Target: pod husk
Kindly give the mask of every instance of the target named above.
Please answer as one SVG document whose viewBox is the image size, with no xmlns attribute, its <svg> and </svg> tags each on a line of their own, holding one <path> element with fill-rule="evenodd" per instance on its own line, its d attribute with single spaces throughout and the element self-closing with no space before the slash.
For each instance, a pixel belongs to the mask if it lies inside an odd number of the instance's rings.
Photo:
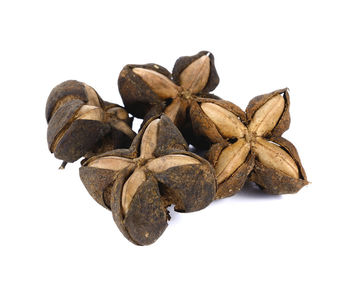
<svg viewBox="0 0 350 282">
<path fill-rule="evenodd" d="M 213 54 L 208 51 L 201 51 L 195 55 L 191 56 L 183 56 L 178 59 L 176 61 L 172 72 L 174 81 L 177 85 L 180 85 L 180 76 L 183 70 L 193 62 L 203 56 L 209 53 L 210 63 L 210 71 L 207 84 L 205 86 L 200 92 L 201 93 L 207 93 L 214 90 L 217 86 L 218 85 L 220 80 L 215 67 L 214 57 Z"/>
<path fill-rule="evenodd" d="M 64 135 L 58 143 L 54 152 L 55 157 L 59 159 L 64 160 L 68 162 L 74 162 L 83 156 L 88 152 L 92 150 L 98 141 L 110 131 L 110 127 L 109 124 L 106 124 L 99 121 L 91 120 L 75 120 L 67 130 Z"/>
<path fill-rule="evenodd" d="M 85 84 L 81 82 L 74 80 L 68 80 L 64 82 L 57 85 L 51 92 L 47 100 L 46 108 L 45 113 L 47 122 L 49 122 L 55 111 L 56 111 L 62 106 L 68 102 L 75 99 L 80 100 L 85 103 L 89 102 L 88 101 L 88 97 L 86 91 Z M 101 107 L 103 105 L 103 101 L 94 89 Z"/>
<path fill-rule="evenodd" d="M 147 179 L 138 189 L 130 204 L 128 212 L 126 216 L 123 215 L 121 201 L 122 189 L 128 175 L 128 171 L 124 169 L 119 175 L 112 190 L 111 207 L 113 218 L 119 229 L 128 240 L 137 245 L 148 245 L 153 243 L 160 237 L 167 227 L 167 221 L 168 217 L 166 207 L 164 207 L 158 187 L 157 182 L 151 175 L 147 175 Z"/>
<path fill-rule="evenodd" d="M 289 109 L 290 103 L 290 99 L 288 91 L 288 87 L 283 89 L 277 90 L 267 94 L 257 96 L 250 101 L 246 109 L 247 119 L 248 124 L 252 119 L 256 111 L 267 102 L 267 101 L 275 96 L 282 94 L 285 101 L 285 105 L 284 110 L 279 120 L 274 128 L 271 132 L 265 134 L 265 137 L 277 136 L 281 136 L 285 131 L 289 129 L 290 123 L 290 114 Z"/>
<path fill-rule="evenodd" d="M 161 111 L 155 111 L 154 115 L 159 115 L 165 106 L 159 96 L 153 92 L 151 88 L 137 75 L 133 72 L 133 68 L 143 68 L 152 70 L 164 75 L 170 79 L 171 79 L 171 74 L 163 67 L 159 65 L 155 64 L 150 64 L 140 65 L 133 64 L 129 65 L 126 65 L 121 72 L 118 79 L 118 85 L 121 96 L 126 109 L 129 112 L 136 117 L 140 118 L 144 118 L 147 113 L 155 106 L 160 107 Z"/>
<path fill-rule="evenodd" d="M 271 138 L 271 140 L 281 146 L 293 159 L 297 165 L 299 169 L 299 180 L 288 176 L 283 173 L 265 166 L 260 162 L 256 159 L 254 168 L 250 176 L 250 180 L 258 184 L 261 189 L 265 192 L 271 194 L 289 194 L 296 193 L 303 187 L 309 183 L 307 179 L 305 171 L 302 165 L 298 154 L 296 149 L 293 144 L 284 138 L 279 136 Z"/>
</svg>

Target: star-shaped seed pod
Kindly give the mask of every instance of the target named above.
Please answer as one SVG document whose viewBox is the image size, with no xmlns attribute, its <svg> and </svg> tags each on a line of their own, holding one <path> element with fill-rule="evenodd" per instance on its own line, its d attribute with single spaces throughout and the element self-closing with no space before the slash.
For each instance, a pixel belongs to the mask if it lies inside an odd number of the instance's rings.
<svg viewBox="0 0 350 282">
<path fill-rule="evenodd" d="M 129 147 L 136 134 L 131 130 L 132 121 L 125 109 L 118 105 L 103 101 L 93 88 L 83 83 L 74 80 L 70 80 L 60 84 L 53 89 L 48 98 L 46 106 L 46 118 L 48 123 L 47 138 L 49 149 L 55 156 L 55 157 L 64 161 L 63 168 L 66 162 L 73 162 L 83 156 L 89 156 L 118 148 Z"/>
<path fill-rule="evenodd" d="M 138 118 L 142 118 L 146 121 L 154 115 L 158 115 L 163 112 L 169 117 L 182 132 L 187 134 L 192 129 L 186 129 L 186 125 L 189 120 L 187 116 L 187 109 L 200 97 L 219 98 L 208 93 L 215 89 L 219 82 L 219 78 L 214 65 L 214 57 L 209 51 L 202 51 L 195 55 L 180 57 L 175 63 L 172 74 L 163 67 L 156 64 L 134 65 L 126 65 L 120 73 L 118 81 L 119 90 L 125 106 L 128 111 Z"/>
<path fill-rule="evenodd" d="M 293 145 L 281 136 L 289 127 L 290 123 L 289 105 L 290 101 L 287 89 L 281 89 L 268 94 L 255 97 L 249 103 L 245 112 L 235 105 L 229 102 L 221 100 L 205 99 L 198 101 L 199 105 L 195 112 L 193 124 L 194 135 L 200 138 L 205 138 L 213 144 L 208 153 L 208 159 L 214 165 L 218 183 L 216 198 L 222 198 L 230 196 L 239 191 L 249 176 L 249 179 L 257 184 L 267 193 L 276 194 L 295 193 L 308 183 L 305 172 L 301 164 L 297 151 Z"/>
<path fill-rule="evenodd" d="M 167 207 L 173 204 L 176 211 L 185 212 L 193 212 L 204 208 L 213 201 L 216 191 L 215 171 L 208 162 L 195 154 L 187 151 L 188 147 L 186 142 L 179 131 L 167 116 L 163 115 L 159 118 L 153 118 L 148 121 L 135 138 L 129 149 L 121 149 L 108 152 L 83 161 L 80 170 L 80 177 L 91 196 L 101 205 L 111 210 L 115 221 L 120 230 L 127 239 L 138 245 L 147 245 L 156 241 L 164 231 L 170 218 L 167 211 Z"/>
</svg>

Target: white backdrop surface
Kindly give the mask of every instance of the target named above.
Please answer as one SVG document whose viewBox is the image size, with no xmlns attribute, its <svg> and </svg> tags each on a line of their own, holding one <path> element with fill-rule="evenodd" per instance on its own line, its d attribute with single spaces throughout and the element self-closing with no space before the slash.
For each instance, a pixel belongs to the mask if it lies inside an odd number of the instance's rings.
<svg viewBox="0 0 350 282">
<path fill-rule="evenodd" d="M 0 38 L 1 126 L 0 269 L 0 281 L 261 281 L 349 281 L 349 213 L 349 113 L 350 19 L 348 1 L 49 1 L 0 1 Z M 215 202 L 204 210 L 189 214 L 171 213 L 172 218 L 166 231 L 155 244 L 145 247 L 134 246 L 124 238 L 114 223 L 111 214 L 93 201 L 80 181 L 78 173 L 79 163 L 68 165 L 64 172 L 57 169 L 60 163 L 48 151 L 46 140 L 46 123 L 44 113 L 47 96 L 54 86 L 67 79 L 78 79 L 94 87 L 104 99 L 122 104 L 117 85 L 118 74 L 125 64 L 154 62 L 171 69 L 178 56 L 194 54 L 201 50 L 209 50 L 213 53 L 221 81 L 214 93 L 244 108 L 252 97 L 285 87 L 290 87 L 292 123 L 285 135 L 297 148 L 311 184 L 294 195 L 274 196 L 262 194 L 249 186 L 236 196 Z"/>
</svg>

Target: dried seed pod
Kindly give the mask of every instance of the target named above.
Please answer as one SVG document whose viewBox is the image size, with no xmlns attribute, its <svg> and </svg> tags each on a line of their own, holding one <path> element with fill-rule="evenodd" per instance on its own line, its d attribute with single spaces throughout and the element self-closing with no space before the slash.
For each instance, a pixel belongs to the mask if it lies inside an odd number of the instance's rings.
<svg viewBox="0 0 350 282">
<path fill-rule="evenodd" d="M 48 127 L 47 134 L 48 141 L 50 152 L 55 154 L 56 158 L 69 162 L 74 162 L 92 149 L 97 142 L 111 130 L 109 124 L 103 122 L 104 118 L 103 115 L 104 113 L 102 109 L 95 107 L 84 114 L 85 107 L 80 100 L 72 100 L 61 107 L 50 120 Z"/>
<path fill-rule="evenodd" d="M 277 163 L 281 164 L 276 170 L 275 166 L 276 162 L 271 164 L 271 159 L 276 156 L 267 157 L 267 161 L 259 158 L 255 161 L 255 165 L 249 179 L 259 185 L 264 192 L 271 194 L 285 194 L 296 193 L 304 186 L 308 184 L 307 178 L 296 149 L 292 143 L 282 137 L 272 137 L 270 140 L 275 143 L 269 143 L 270 145 L 275 147 L 272 151 L 277 151 L 277 155 L 280 154 L 277 158 Z M 285 164 L 286 161 L 290 164 Z"/>
<path fill-rule="evenodd" d="M 56 86 L 51 92 L 47 100 L 46 109 L 46 116 L 47 122 L 49 122 L 54 113 L 62 106 L 68 102 L 74 100 L 81 100 L 84 104 L 99 107 L 103 107 L 103 102 L 101 98 L 94 89 L 90 86 L 84 83 L 74 80 L 68 80 Z"/>
<path fill-rule="evenodd" d="M 175 124 L 180 130 L 184 134 L 192 130 L 185 130 L 190 120 L 187 113 L 193 103 L 200 97 L 218 99 L 220 98 L 209 93 L 219 84 L 219 78 L 216 71 L 214 63 L 214 57 L 210 52 L 202 51 L 193 56 L 179 58 L 176 62 L 173 71 L 173 76 L 174 80 L 171 80 L 171 74 L 164 68 L 156 64 L 138 65 L 128 65 L 124 67 L 119 76 L 118 83 L 120 93 L 127 110 L 137 117 L 142 118 L 146 121 L 153 116 L 165 113 Z M 187 137 L 190 141 L 191 134 Z"/>
<path fill-rule="evenodd" d="M 207 206 L 213 200 L 216 190 L 216 183 L 214 170 L 207 161 L 190 152 L 186 151 L 188 147 L 186 142 L 176 127 L 167 116 L 163 115 L 159 118 L 150 119 L 135 138 L 129 149 L 114 150 L 85 160 L 80 170 L 80 177 L 88 191 L 96 201 L 105 207 L 112 210 L 114 220 L 124 236 L 132 242 L 139 245 L 145 245 L 153 243 L 163 232 L 167 226 L 168 214 L 166 208 L 173 203 L 176 211 L 187 212 L 197 211 Z"/>
<path fill-rule="evenodd" d="M 55 157 L 66 162 L 73 162 L 83 156 L 89 156 L 117 148 L 128 147 L 135 135 L 131 128 L 132 121 L 125 109 L 115 104 L 104 102 L 93 88 L 81 82 L 71 80 L 62 83 L 53 89 L 47 101 L 46 110 L 46 117 L 48 121 L 47 139 L 50 151 L 55 154 Z"/>
<path fill-rule="evenodd" d="M 245 117 L 244 112 L 230 102 L 205 99 L 198 100 L 200 105 L 196 109 L 196 114 L 191 116 L 197 118 L 196 124 L 202 123 L 201 128 L 195 127 L 194 133 L 199 139 L 204 137 L 214 144 L 208 152 L 208 158 L 215 168 L 219 187 L 215 198 L 221 198 L 230 196 L 239 191 L 250 174 L 250 180 L 254 181 L 266 192 L 276 194 L 295 193 L 308 183 L 296 150 L 292 144 L 280 136 L 289 126 L 290 121 L 289 110 L 289 95 L 287 89 L 281 89 L 268 94 L 259 96 L 252 99 L 247 108 Z"/>
</svg>

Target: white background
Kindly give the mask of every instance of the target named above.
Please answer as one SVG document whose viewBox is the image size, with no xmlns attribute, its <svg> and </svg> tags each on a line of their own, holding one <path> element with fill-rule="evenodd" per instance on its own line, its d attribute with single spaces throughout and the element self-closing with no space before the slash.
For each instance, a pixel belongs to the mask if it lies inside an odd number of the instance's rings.
<svg viewBox="0 0 350 282">
<path fill-rule="evenodd" d="M 345 1 L 147 1 L 0 1 L 1 159 L 0 232 L 0 281 L 298 281 L 349 281 L 349 202 L 349 128 L 350 10 Z M 67 79 L 76 79 L 92 85 L 104 99 L 122 104 L 117 87 L 118 74 L 125 64 L 154 62 L 171 69 L 176 59 L 183 55 L 192 55 L 203 49 L 215 54 L 217 68 L 221 81 L 214 93 L 244 108 L 254 96 L 288 86 L 291 94 L 291 128 L 283 135 L 297 147 L 311 184 L 295 195 L 269 196 L 249 187 L 234 197 L 215 202 L 204 210 L 190 214 L 173 213 L 168 229 L 155 244 L 147 247 L 134 246 L 123 237 L 114 223 L 110 212 L 93 201 L 80 181 L 78 173 L 79 163 L 68 165 L 64 172 L 57 169 L 60 163 L 49 153 L 46 142 L 46 122 L 44 112 L 47 96 L 54 86 Z"/>
</svg>

